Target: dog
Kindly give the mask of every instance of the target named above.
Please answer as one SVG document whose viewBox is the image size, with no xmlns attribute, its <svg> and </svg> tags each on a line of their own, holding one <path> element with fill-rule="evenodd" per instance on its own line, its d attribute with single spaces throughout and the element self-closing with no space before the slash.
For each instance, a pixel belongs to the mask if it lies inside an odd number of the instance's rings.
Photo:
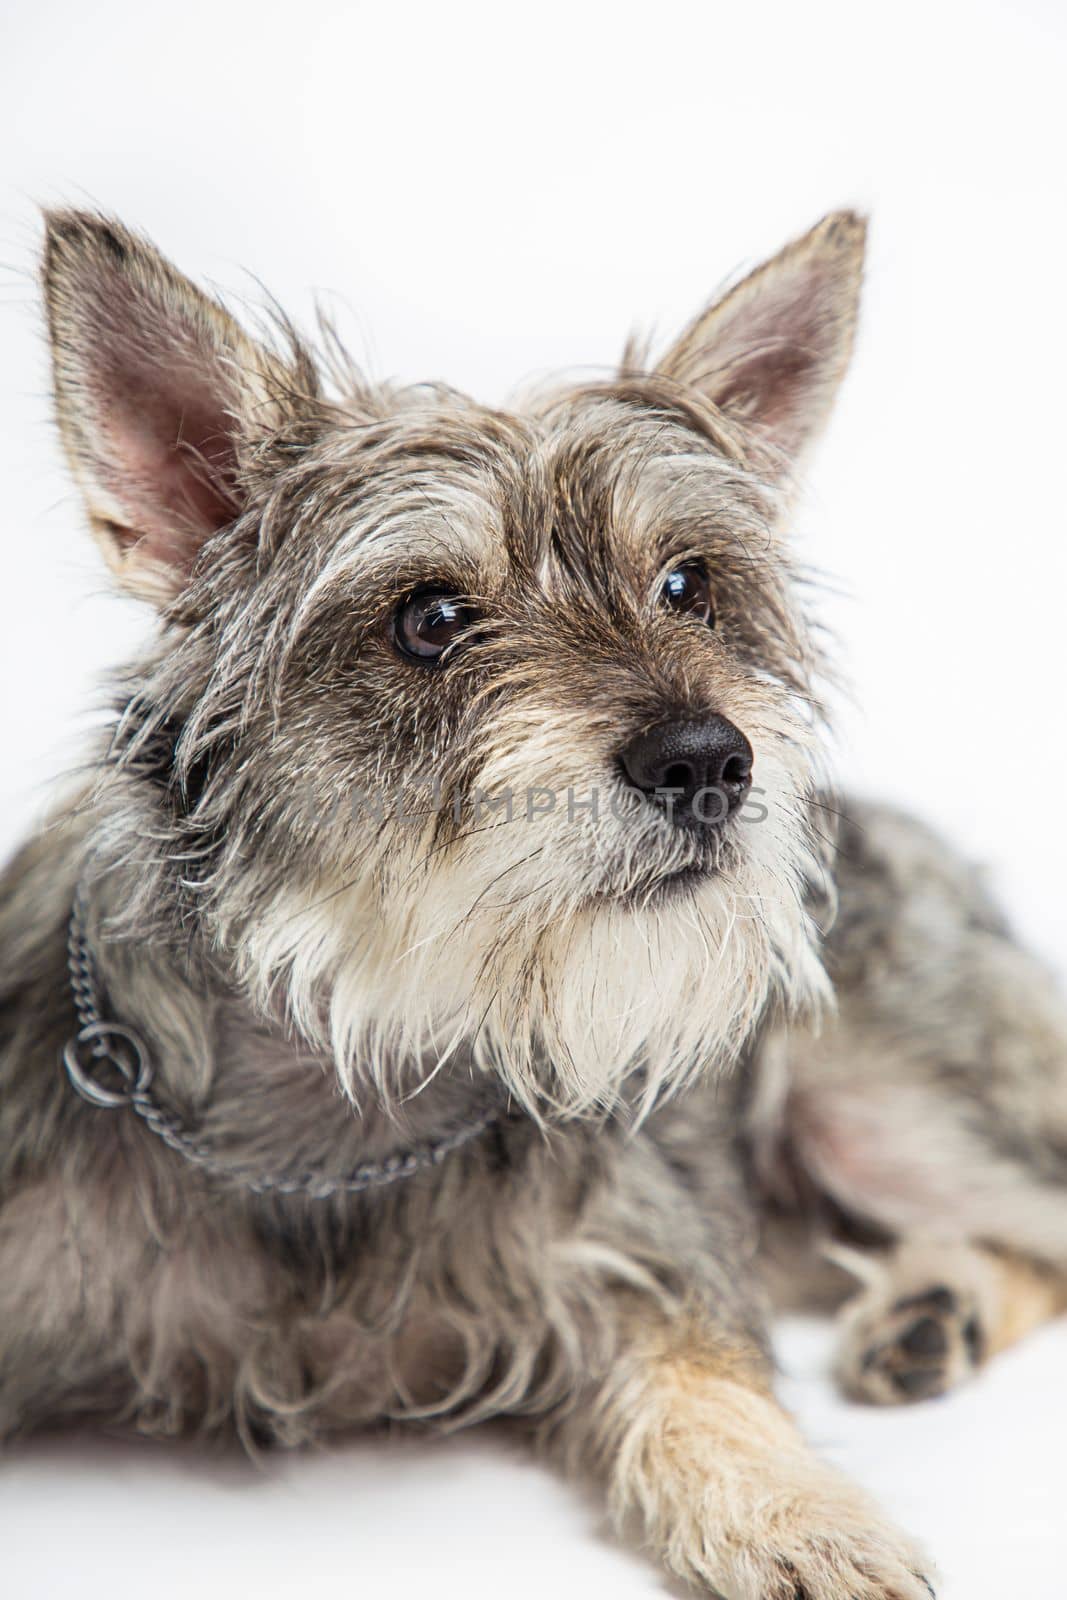
<svg viewBox="0 0 1067 1600">
<path fill-rule="evenodd" d="M 253 1449 L 394 1422 L 449 1427 L 507 1417 L 554 1461 L 601 1484 L 618 1525 L 680 1576 L 731 1600 L 920 1600 L 932 1591 L 926 1556 L 851 1483 L 811 1452 L 776 1399 L 766 1328 L 772 1304 L 809 1290 L 841 1305 L 840 1381 L 851 1395 L 891 1405 L 943 1392 L 1067 1303 L 1067 1015 L 1053 978 L 1016 943 L 970 867 L 913 819 L 833 796 L 825 766 L 824 670 L 786 536 L 795 483 L 850 361 L 864 259 L 864 219 L 837 212 L 719 297 L 657 361 L 633 344 L 611 378 L 542 388 L 512 413 L 488 409 L 443 386 L 370 384 L 326 329 L 317 355 L 281 316 L 256 337 L 134 233 L 97 213 L 48 215 L 43 270 L 59 430 L 97 542 L 119 587 L 157 607 L 153 642 L 115 681 L 113 720 L 89 767 L 0 879 L 0 1430 L 9 1439 L 45 1426 L 97 1421 L 149 1435 L 234 1434 Z"/>
</svg>

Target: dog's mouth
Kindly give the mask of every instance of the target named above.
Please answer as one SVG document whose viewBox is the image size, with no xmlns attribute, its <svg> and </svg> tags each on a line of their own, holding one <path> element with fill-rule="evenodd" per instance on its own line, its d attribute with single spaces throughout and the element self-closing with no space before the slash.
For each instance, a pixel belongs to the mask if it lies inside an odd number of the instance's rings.
<svg viewBox="0 0 1067 1600">
<path fill-rule="evenodd" d="M 602 891 L 597 897 L 601 902 L 624 906 L 639 910 L 658 909 L 672 902 L 690 897 L 702 886 L 722 872 L 729 849 L 725 840 L 716 839 L 703 848 L 698 855 L 681 864 L 657 865 L 650 864 L 647 869 L 614 892 L 610 890 Z"/>
<path fill-rule="evenodd" d="M 693 863 L 677 869 L 655 875 L 643 886 L 636 886 L 627 890 L 622 897 L 625 903 L 644 908 L 661 905 L 689 894 L 697 887 L 715 874 L 718 866 L 705 863 Z"/>
</svg>

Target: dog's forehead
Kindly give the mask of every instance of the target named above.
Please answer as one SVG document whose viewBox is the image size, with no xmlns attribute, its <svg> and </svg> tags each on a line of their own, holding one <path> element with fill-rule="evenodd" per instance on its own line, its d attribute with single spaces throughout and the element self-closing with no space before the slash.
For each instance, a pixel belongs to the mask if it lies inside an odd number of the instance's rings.
<svg viewBox="0 0 1067 1600">
<path fill-rule="evenodd" d="M 572 561 L 586 549 L 601 556 L 605 539 L 612 541 L 620 560 L 666 517 L 706 516 L 744 482 L 729 435 L 716 436 L 704 418 L 657 395 L 607 386 L 563 391 L 514 412 L 487 409 L 447 392 L 419 393 L 384 419 L 328 442 L 320 457 L 322 481 L 315 497 L 338 529 L 330 563 L 386 566 L 392 561 L 470 565 L 485 579 L 517 574 L 548 582 L 561 548 Z"/>
</svg>

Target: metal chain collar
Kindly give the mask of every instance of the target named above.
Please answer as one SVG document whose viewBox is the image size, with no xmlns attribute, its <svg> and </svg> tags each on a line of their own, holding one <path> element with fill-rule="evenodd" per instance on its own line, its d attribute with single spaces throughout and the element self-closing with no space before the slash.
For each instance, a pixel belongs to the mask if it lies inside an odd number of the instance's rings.
<svg viewBox="0 0 1067 1600">
<path fill-rule="evenodd" d="M 380 1162 L 362 1164 L 334 1178 L 309 1172 L 255 1172 L 224 1162 L 151 1095 L 153 1068 L 145 1045 L 134 1030 L 102 1016 L 87 930 L 87 903 L 84 884 L 79 884 L 74 897 L 68 929 L 68 971 L 79 1028 L 63 1049 L 62 1060 L 71 1085 L 88 1103 L 103 1109 L 131 1108 L 159 1139 L 206 1175 L 260 1194 L 298 1195 L 321 1200 L 389 1185 L 440 1164 L 447 1156 L 476 1138 L 500 1116 L 493 1107 L 461 1129 L 445 1137 L 393 1153 Z M 103 1065 L 119 1073 L 120 1084 L 110 1088 L 95 1075 Z"/>
</svg>

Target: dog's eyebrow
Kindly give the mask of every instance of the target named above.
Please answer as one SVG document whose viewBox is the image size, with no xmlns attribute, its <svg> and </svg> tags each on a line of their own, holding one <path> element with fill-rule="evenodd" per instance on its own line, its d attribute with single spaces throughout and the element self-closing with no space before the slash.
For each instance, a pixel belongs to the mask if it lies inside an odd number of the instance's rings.
<svg viewBox="0 0 1067 1600">
<path fill-rule="evenodd" d="M 744 464 L 745 457 L 739 432 L 721 411 L 698 393 L 659 374 L 626 374 L 612 381 L 572 391 L 574 399 L 613 400 L 679 426 L 712 446 L 736 464 Z"/>
</svg>

